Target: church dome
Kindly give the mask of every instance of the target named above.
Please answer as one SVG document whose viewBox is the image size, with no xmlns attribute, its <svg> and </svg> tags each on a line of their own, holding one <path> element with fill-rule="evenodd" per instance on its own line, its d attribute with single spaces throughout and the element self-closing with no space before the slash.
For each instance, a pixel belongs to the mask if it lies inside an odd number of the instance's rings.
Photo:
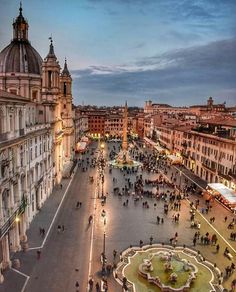
<svg viewBox="0 0 236 292">
<path fill-rule="evenodd" d="M 0 73 L 6 73 L 13 72 L 39 74 L 41 74 L 42 59 L 38 52 L 34 49 L 28 41 L 20 40 L 13 40 L 10 44 L 1 51 L 0 56 Z"/>
<path fill-rule="evenodd" d="M 22 9 L 21 5 L 19 11 L 20 11 L 19 15 L 16 19 L 13 24 L 13 39 L 11 43 L 0 52 L 0 73 L 26 73 L 37 74 L 37 75 L 41 74 L 42 59 L 38 52 L 33 48 L 28 40 L 28 23 L 25 19 L 22 14 Z"/>
</svg>

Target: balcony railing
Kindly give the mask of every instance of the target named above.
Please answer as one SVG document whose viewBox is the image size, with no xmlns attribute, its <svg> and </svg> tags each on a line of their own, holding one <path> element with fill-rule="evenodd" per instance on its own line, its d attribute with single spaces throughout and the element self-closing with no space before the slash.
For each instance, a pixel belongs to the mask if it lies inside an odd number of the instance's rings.
<svg viewBox="0 0 236 292">
<path fill-rule="evenodd" d="M 44 177 L 43 175 L 36 183 L 35 185 L 37 189 L 38 186 L 39 188 L 39 186 L 42 182 Z"/>
<path fill-rule="evenodd" d="M 216 172 L 216 166 L 214 166 L 210 164 L 209 165 L 205 162 L 202 163 L 203 167 L 204 167 L 213 172 Z"/>
<path fill-rule="evenodd" d="M 8 140 L 8 133 L 1 133 L 0 136 L 0 142 L 2 142 Z"/>
<path fill-rule="evenodd" d="M 19 129 L 19 134 L 20 136 L 24 136 L 25 134 L 25 129 Z"/>
<path fill-rule="evenodd" d="M 23 198 L 20 205 L 13 213 L 3 224 L 0 229 L 0 238 L 2 238 L 8 231 L 14 223 L 16 219 L 16 217 L 24 213 L 27 205 L 26 199 Z"/>
</svg>

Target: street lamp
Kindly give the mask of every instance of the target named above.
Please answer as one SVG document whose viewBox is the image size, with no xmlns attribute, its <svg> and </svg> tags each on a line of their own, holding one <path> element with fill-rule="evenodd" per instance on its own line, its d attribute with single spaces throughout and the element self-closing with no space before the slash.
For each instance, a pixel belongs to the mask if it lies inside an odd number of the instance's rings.
<svg viewBox="0 0 236 292">
<path fill-rule="evenodd" d="M 180 169 L 180 174 L 179 187 L 180 192 L 182 188 L 181 187 L 181 183 L 182 175 L 182 171 Z"/>
<path fill-rule="evenodd" d="M 61 170 L 61 155 L 59 155 L 59 173 Z"/>
<path fill-rule="evenodd" d="M 101 173 L 102 193 L 102 200 L 104 197 L 104 172 L 105 162 L 103 154 L 104 147 L 105 147 L 104 143 L 102 143 L 100 144 L 101 152 L 100 159 Z"/>
<path fill-rule="evenodd" d="M 107 221 L 106 216 L 106 212 L 103 208 L 101 215 L 103 219 L 104 228 L 103 237 L 103 245 L 102 260 L 102 276 L 106 275 L 105 274 L 106 256 L 105 254 L 106 250 L 105 252 L 106 242 L 106 219 Z"/>
</svg>

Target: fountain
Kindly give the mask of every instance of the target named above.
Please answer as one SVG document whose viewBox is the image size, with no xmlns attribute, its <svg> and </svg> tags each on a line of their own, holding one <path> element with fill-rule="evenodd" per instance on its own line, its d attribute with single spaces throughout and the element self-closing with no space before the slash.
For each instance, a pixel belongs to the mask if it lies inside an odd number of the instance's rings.
<svg viewBox="0 0 236 292">
<path fill-rule="evenodd" d="M 113 160 L 108 162 L 108 164 L 114 167 L 121 167 L 119 168 L 128 167 L 137 167 L 142 166 L 142 163 L 139 162 L 132 159 L 131 158 L 129 155 L 128 144 L 127 134 L 128 126 L 128 113 L 127 102 L 126 102 L 124 110 L 123 123 L 123 131 L 122 144 L 122 148 L 118 155 L 117 155 L 116 159 Z"/>
<path fill-rule="evenodd" d="M 122 285 L 122 279 L 125 278 L 128 289 L 127 291 L 134 292 L 141 292 L 145 291 L 156 292 L 185 292 L 189 291 L 198 292 L 209 292 L 222 291 L 223 288 L 218 279 L 221 272 L 215 265 L 206 260 L 203 261 L 201 256 L 198 252 L 185 247 L 180 247 L 164 246 L 161 244 L 153 244 L 152 246 L 132 247 L 122 252 L 122 261 L 119 262 L 116 269 L 114 272 L 115 279 Z"/>
<path fill-rule="evenodd" d="M 177 291 L 181 292 L 189 290 L 192 283 L 196 277 L 198 271 L 197 267 L 193 264 L 188 262 L 187 263 L 185 259 L 181 259 L 178 254 L 170 251 L 166 252 L 160 251 L 149 254 L 149 259 L 143 259 L 143 263 L 139 265 L 139 274 L 143 277 L 149 282 L 159 287 L 161 291 L 165 291 L 172 292 Z M 187 271 L 185 270 L 187 265 Z M 181 278 L 181 281 L 178 280 Z"/>
</svg>

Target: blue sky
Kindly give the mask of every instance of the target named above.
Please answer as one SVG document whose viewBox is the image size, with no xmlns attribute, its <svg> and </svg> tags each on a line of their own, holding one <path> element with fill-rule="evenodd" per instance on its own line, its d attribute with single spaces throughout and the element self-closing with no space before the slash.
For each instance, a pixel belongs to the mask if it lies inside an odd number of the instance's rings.
<svg viewBox="0 0 236 292">
<path fill-rule="evenodd" d="M 73 92 L 75 104 L 93 104 L 120 105 L 126 100 L 132 105 L 142 106 L 147 99 L 162 103 L 168 103 L 172 105 L 186 105 L 204 103 L 208 96 L 213 96 L 216 102 L 226 102 L 230 105 L 236 104 L 236 22 L 235 18 L 236 8 L 236 0 L 69 0 L 65 1 L 59 0 L 23 0 L 23 15 L 28 19 L 30 27 L 29 36 L 32 44 L 44 58 L 48 51 L 48 37 L 52 34 L 54 42 L 56 55 L 62 65 L 65 55 L 68 61 L 68 65 L 73 77 Z M 0 0 L 0 41 L 1 49 L 8 44 L 12 36 L 12 19 L 18 15 L 19 1 L 11 0 Z"/>
</svg>

